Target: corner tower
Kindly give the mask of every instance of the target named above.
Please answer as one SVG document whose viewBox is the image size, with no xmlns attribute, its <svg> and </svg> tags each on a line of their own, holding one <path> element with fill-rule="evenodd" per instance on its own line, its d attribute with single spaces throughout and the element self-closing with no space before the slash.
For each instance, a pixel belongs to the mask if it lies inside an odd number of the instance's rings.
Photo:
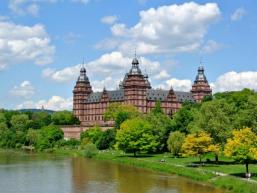
<svg viewBox="0 0 257 193">
<path fill-rule="evenodd" d="M 76 117 L 82 122 L 83 117 L 84 113 L 84 107 L 85 101 L 87 98 L 92 92 L 92 88 L 90 84 L 89 80 L 86 74 L 86 70 L 83 66 L 80 71 L 80 74 L 76 82 L 76 84 L 73 91 L 73 112 Z"/>
<path fill-rule="evenodd" d="M 201 65 L 198 69 L 198 73 L 195 80 L 193 85 L 192 88 L 191 92 L 196 102 L 201 102 L 205 96 L 210 96 L 212 93 L 212 91 L 209 84 L 208 83 L 207 79 L 204 73 L 204 67 L 202 66 Z"/>
</svg>

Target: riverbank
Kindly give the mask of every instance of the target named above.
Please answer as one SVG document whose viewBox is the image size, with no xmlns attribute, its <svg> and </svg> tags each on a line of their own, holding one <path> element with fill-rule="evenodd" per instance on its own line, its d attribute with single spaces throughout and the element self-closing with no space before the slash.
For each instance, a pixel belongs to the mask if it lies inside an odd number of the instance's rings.
<svg viewBox="0 0 257 193">
<path fill-rule="evenodd" d="M 254 175 L 250 180 L 243 178 L 239 177 L 240 175 L 244 175 L 244 165 L 236 164 L 231 160 L 224 158 L 221 159 L 219 164 L 212 163 L 206 163 L 200 166 L 198 162 L 198 159 L 193 157 L 189 158 L 173 158 L 168 154 L 146 155 L 142 155 L 138 157 L 134 157 L 131 155 L 126 155 L 121 152 L 115 151 L 101 151 L 92 159 L 110 161 L 115 163 L 127 165 L 146 169 L 154 171 L 167 173 L 185 177 L 195 180 L 199 182 L 210 184 L 216 187 L 225 189 L 230 192 L 239 193 L 256 193 L 257 187 L 257 165 L 250 165 L 251 171 Z M 56 151 L 63 154 L 78 156 L 83 156 L 83 151 L 62 151 Z"/>
</svg>

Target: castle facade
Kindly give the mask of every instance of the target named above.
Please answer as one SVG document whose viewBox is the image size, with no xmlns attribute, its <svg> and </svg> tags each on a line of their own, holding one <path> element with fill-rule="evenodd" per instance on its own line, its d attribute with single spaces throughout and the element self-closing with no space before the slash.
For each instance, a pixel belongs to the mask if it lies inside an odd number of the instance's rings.
<svg viewBox="0 0 257 193">
<path fill-rule="evenodd" d="M 140 111 L 143 113 L 149 113 L 157 101 L 161 101 L 161 106 L 163 110 L 168 116 L 172 116 L 182 105 L 182 103 L 186 101 L 195 102 L 201 102 L 204 97 L 212 94 L 212 91 L 205 76 L 203 67 L 199 67 L 197 76 L 192 87 L 191 91 L 187 92 L 178 91 L 174 91 L 172 87 L 168 90 L 156 89 L 152 88 L 147 75 L 142 73 L 140 69 L 138 59 L 134 58 L 132 62 L 132 66 L 129 72 L 125 74 L 123 81 L 119 84 L 119 89 L 115 90 L 106 90 L 104 87 L 102 92 L 94 92 L 92 88 L 84 67 L 81 68 L 80 73 L 73 91 L 73 113 L 81 122 L 81 126 L 90 127 L 96 125 L 103 127 L 112 127 L 114 123 L 111 121 L 104 121 L 104 113 L 111 103 L 118 103 L 134 105 Z"/>
</svg>

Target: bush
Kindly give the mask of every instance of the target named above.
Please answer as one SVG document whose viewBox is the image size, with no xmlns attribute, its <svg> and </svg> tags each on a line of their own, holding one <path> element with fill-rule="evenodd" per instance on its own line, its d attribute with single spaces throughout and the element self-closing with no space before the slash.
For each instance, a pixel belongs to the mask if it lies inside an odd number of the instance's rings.
<svg viewBox="0 0 257 193">
<path fill-rule="evenodd" d="M 115 143 L 115 139 L 116 133 L 115 129 L 109 129 L 105 131 L 104 131 L 96 143 L 97 148 L 100 150 L 108 149 L 114 145 Z"/>
<path fill-rule="evenodd" d="M 185 134 L 178 131 L 174 131 L 176 132 L 171 132 L 167 141 L 168 148 L 170 152 L 171 152 L 173 156 L 179 156 L 181 153 L 182 146 L 184 141 L 185 135 Z"/>
<path fill-rule="evenodd" d="M 97 156 L 98 150 L 95 144 L 89 143 L 88 144 L 84 146 L 84 156 L 88 158 L 91 158 L 95 156 L 96 154 Z"/>
<path fill-rule="evenodd" d="M 103 133 L 100 127 L 95 126 L 95 127 L 89 129 L 81 133 L 80 137 L 84 144 L 87 141 L 91 143 L 97 144 L 96 143 L 100 138 Z"/>
</svg>

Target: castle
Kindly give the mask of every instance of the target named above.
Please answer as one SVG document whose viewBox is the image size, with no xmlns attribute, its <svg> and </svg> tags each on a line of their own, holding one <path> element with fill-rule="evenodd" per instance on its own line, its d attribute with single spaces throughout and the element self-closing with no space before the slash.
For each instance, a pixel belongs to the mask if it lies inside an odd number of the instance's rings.
<svg viewBox="0 0 257 193">
<path fill-rule="evenodd" d="M 157 101 L 161 101 L 161 106 L 163 110 L 168 116 L 172 116 L 181 106 L 183 102 L 187 101 L 196 102 L 201 102 L 204 97 L 212 94 L 212 91 L 205 76 L 203 67 L 199 67 L 197 76 L 190 92 L 174 91 L 172 87 L 168 90 L 157 89 L 153 89 L 148 79 L 148 75 L 142 73 L 140 69 L 138 59 L 135 57 L 132 62 L 132 66 L 129 72 L 125 74 L 123 81 L 119 84 L 119 89 L 115 90 L 106 90 L 104 87 L 102 92 L 93 92 L 91 85 L 86 73 L 86 69 L 82 66 L 80 73 L 73 91 L 73 113 L 81 122 L 81 126 L 90 127 L 96 125 L 103 127 L 113 127 L 113 121 L 104 121 L 104 113 L 110 103 L 118 103 L 134 105 L 140 111 L 143 113 L 149 113 Z"/>
</svg>

